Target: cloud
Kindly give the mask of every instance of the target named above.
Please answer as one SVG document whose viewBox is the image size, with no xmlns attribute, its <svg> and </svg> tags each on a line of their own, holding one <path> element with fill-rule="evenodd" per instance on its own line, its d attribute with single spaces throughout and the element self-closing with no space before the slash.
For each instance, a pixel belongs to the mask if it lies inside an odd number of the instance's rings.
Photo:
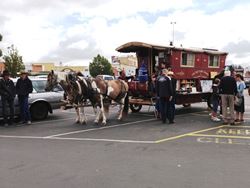
<svg viewBox="0 0 250 188">
<path fill-rule="evenodd" d="M 240 58 L 245 57 L 250 55 L 250 50 L 249 52 L 250 46 L 250 41 L 244 40 L 238 42 L 237 43 L 233 42 L 231 42 L 224 47 L 225 51 L 228 51 L 230 53 L 237 54 L 237 56 L 235 56 Z"/>
<path fill-rule="evenodd" d="M 155 1 L 149 0 L 81 0 L 52 0 L 39 0 L 35 1 L 31 0 L 1 0 L 0 22 L 1 26 L 0 33 L 4 35 L 4 40 L 1 45 L 5 47 L 14 44 L 19 50 L 25 62 L 43 61 L 52 60 L 56 62 L 88 62 L 99 53 L 107 58 L 113 55 L 117 55 L 115 48 L 126 42 L 133 41 L 140 41 L 164 45 L 168 45 L 172 38 L 173 29 L 170 21 L 176 21 L 175 30 L 175 43 L 178 47 L 181 43 L 184 47 L 201 47 L 216 48 L 221 50 L 225 50 L 230 52 L 228 60 L 234 62 L 246 61 L 250 58 L 248 53 L 250 26 L 247 25 L 246 19 L 250 17 L 250 3 L 235 2 L 231 0 L 208 1 L 186 0 L 159 0 Z"/>
</svg>

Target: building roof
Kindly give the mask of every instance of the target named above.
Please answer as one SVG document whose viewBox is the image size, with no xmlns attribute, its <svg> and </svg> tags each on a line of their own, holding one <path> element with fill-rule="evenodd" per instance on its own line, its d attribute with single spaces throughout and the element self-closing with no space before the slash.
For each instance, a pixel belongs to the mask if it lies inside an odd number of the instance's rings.
<svg viewBox="0 0 250 188">
<path fill-rule="evenodd" d="M 116 51 L 121 52 L 129 53 L 132 52 L 136 52 L 143 49 L 147 48 L 154 49 L 161 51 L 168 50 L 170 49 L 183 51 L 197 53 L 205 53 L 219 55 L 225 55 L 229 54 L 226 52 L 222 52 L 215 49 L 201 48 L 187 48 L 171 46 L 165 46 L 150 44 L 141 42 L 137 42 L 135 41 L 133 42 L 129 42 L 122 45 L 116 48 Z"/>
</svg>

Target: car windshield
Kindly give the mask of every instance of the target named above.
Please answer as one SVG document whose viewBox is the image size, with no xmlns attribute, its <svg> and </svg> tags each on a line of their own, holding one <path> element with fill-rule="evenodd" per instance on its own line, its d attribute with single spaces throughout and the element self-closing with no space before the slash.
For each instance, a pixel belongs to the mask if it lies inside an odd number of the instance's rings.
<svg viewBox="0 0 250 188">
<path fill-rule="evenodd" d="M 46 80 L 32 80 L 33 87 L 36 92 L 45 92 Z"/>
</svg>

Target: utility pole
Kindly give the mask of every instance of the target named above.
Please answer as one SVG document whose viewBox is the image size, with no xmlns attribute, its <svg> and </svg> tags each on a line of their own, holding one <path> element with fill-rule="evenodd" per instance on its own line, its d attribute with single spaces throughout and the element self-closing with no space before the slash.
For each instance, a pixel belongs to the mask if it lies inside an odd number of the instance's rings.
<svg viewBox="0 0 250 188">
<path fill-rule="evenodd" d="M 170 22 L 171 25 L 172 23 L 173 29 L 173 38 L 172 43 L 174 46 L 174 27 L 176 23 L 177 22 Z"/>
</svg>

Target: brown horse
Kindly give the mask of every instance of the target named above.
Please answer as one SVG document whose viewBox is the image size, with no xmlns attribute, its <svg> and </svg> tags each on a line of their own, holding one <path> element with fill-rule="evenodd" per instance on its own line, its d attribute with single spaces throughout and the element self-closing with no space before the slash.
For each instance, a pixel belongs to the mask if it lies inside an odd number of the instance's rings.
<svg viewBox="0 0 250 188">
<path fill-rule="evenodd" d="M 82 95 L 83 94 L 75 91 L 78 89 L 78 86 L 80 84 L 73 79 L 77 77 L 76 73 L 72 72 L 58 72 L 56 75 L 53 70 L 48 74 L 46 86 L 45 90 L 48 91 L 52 91 L 54 87 L 58 84 L 60 84 L 64 90 L 65 94 L 64 95 L 65 102 L 70 104 L 74 107 L 76 111 L 77 117 L 75 122 L 77 123 L 86 124 L 87 120 L 84 110 L 84 102 L 86 102 L 86 100 L 83 100 Z"/>
<path fill-rule="evenodd" d="M 122 120 L 124 114 L 128 112 L 128 85 L 125 81 L 121 80 L 104 80 L 100 78 L 94 78 L 96 79 L 92 79 L 91 85 L 92 87 L 99 95 L 98 101 L 100 109 L 97 114 L 95 121 L 95 123 L 98 123 L 102 118 L 102 125 L 106 125 L 106 117 L 105 112 L 108 112 L 109 107 L 112 101 L 114 101 L 120 105 L 120 108 L 118 112 L 118 120 Z"/>
<path fill-rule="evenodd" d="M 77 117 L 76 122 L 86 123 L 86 117 L 84 113 L 84 104 L 86 100 L 90 100 L 95 112 L 99 106 L 99 109 L 95 121 L 97 123 L 102 120 L 102 125 L 106 125 L 106 119 L 105 111 L 107 113 L 112 100 L 120 104 L 120 109 L 118 115 L 118 120 L 122 120 L 124 113 L 128 113 L 128 97 L 127 93 L 128 91 L 128 87 L 127 83 L 121 80 L 114 80 L 106 81 L 102 79 L 98 78 L 88 79 L 71 72 L 69 73 L 60 73 L 59 72 L 57 76 L 53 71 L 48 75 L 47 85 L 46 89 L 51 90 L 56 84 L 60 84 L 64 88 L 65 92 L 65 97 L 69 103 L 73 105 L 76 109 Z M 84 115 L 81 118 L 81 112 Z"/>
</svg>

